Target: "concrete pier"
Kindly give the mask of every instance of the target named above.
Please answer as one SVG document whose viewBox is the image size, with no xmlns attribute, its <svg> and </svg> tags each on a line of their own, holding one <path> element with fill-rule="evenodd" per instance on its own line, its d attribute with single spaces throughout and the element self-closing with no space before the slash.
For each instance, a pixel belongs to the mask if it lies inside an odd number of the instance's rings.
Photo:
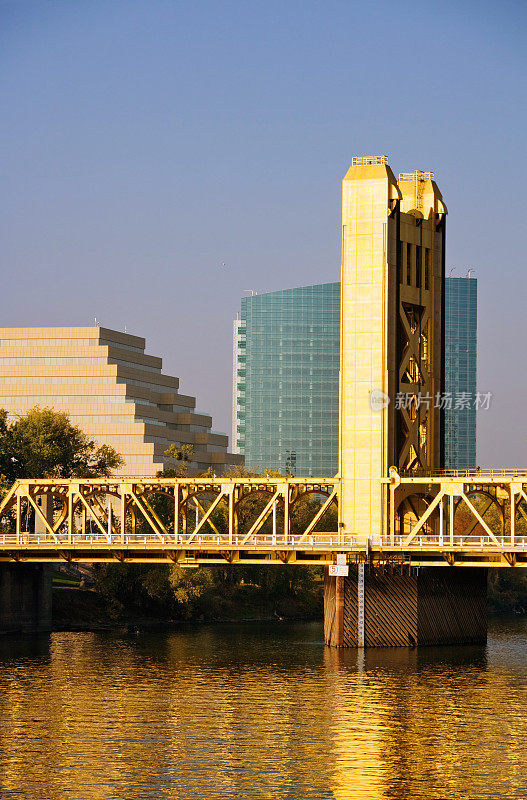
<svg viewBox="0 0 527 800">
<path fill-rule="evenodd" d="M 17 632 L 35 632 L 51 630 L 52 618 L 52 582 L 51 567 L 46 565 L 3 564 L 0 567 L 0 633 Z"/>
<path fill-rule="evenodd" d="M 349 569 L 349 577 L 330 577 L 326 568 L 324 592 L 324 631 L 326 644 L 336 647 L 366 647 L 471 644 L 485 643 L 487 636 L 486 598 L 487 594 L 487 568 L 430 567 L 400 571 L 353 565 Z"/>
<path fill-rule="evenodd" d="M 0 633 L 19 632 L 38 632 L 52 630 L 52 566 L 44 564 L 0 563 Z M 36 500 L 49 523 L 53 522 L 53 499 L 51 495 L 42 495 Z M 37 517 L 33 523 L 35 534 L 46 534 L 44 522 Z"/>
</svg>

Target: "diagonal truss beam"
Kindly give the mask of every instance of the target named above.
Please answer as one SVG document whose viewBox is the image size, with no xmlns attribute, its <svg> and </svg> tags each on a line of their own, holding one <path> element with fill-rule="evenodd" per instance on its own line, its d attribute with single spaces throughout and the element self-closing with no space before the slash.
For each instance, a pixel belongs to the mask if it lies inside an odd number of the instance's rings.
<svg viewBox="0 0 527 800">
<path fill-rule="evenodd" d="M 194 540 L 207 522 L 208 522 L 219 537 L 220 535 L 216 527 L 210 518 L 215 509 L 217 508 L 222 499 L 227 495 L 221 490 L 220 492 L 206 511 L 203 508 L 194 495 L 194 500 L 203 514 L 192 534 L 187 538 L 186 543 L 189 544 Z"/>
<path fill-rule="evenodd" d="M 82 503 L 84 507 L 88 512 L 90 514 L 91 518 L 96 524 L 103 536 L 108 539 L 108 533 L 107 528 L 104 527 L 101 522 L 91 505 L 87 501 L 82 492 L 83 491 L 79 491 L 78 496 Z"/>
<path fill-rule="evenodd" d="M 108 512 L 103 506 L 96 495 L 92 495 L 92 500 L 98 507 L 101 513 L 102 520 L 105 520 L 106 524 L 110 523 L 111 533 L 116 536 L 117 530 L 111 518 L 111 512 Z M 107 528 L 107 534 L 108 532 L 108 527 Z"/>
<path fill-rule="evenodd" d="M 462 536 L 464 537 L 468 536 L 472 533 L 479 523 L 479 521 L 476 517 L 470 524 L 463 532 Z M 480 517 L 484 517 L 493 504 L 493 500 L 489 500 L 482 512 Z"/>
<path fill-rule="evenodd" d="M 139 497 L 134 490 L 130 487 L 130 496 L 132 497 L 134 505 L 139 509 L 150 526 L 152 530 L 161 541 L 164 541 L 164 537 L 169 535 L 167 530 L 144 496 Z"/>
<path fill-rule="evenodd" d="M 462 498 L 468 507 L 472 512 L 492 540 L 498 545 L 500 544 L 497 538 L 475 507 L 469 499 L 466 493 L 463 491 L 461 495 Z"/>
<path fill-rule="evenodd" d="M 412 541 L 436 508 L 445 494 L 445 492 L 440 490 L 421 517 L 417 521 L 407 538 L 403 541 L 406 546 Z"/>
<path fill-rule="evenodd" d="M 412 332 L 408 318 L 403 305 L 403 301 L 400 301 L 399 312 L 401 321 L 407 341 L 407 346 L 402 358 L 399 368 L 399 381 L 401 382 L 404 375 L 409 365 L 412 356 L 416 363 L 419 373 L 421 379 L 419 383 L 426 387 L 430 382 L 430 377 L 420 353 L 420 338 L 428 323 L 430 314 L 430 309 L 428 306 L 424 307 L 419 324 L 414 332 Z"/>
<path fill-rule="evenodd" d="M 34 509 L 36 514 L 41 522 L 44 524 L 45 528 L 56 542 L 59 543 L 59 540 L 56 534 L 52 525 L 47 519 L 38 505 L 34 500 L 29 491 L 26 497 L 29 502 Z"/>
<path fill-rule="evenodd" d="M 14 497 L 20 497 L 20 493 L 21 487 L 17 481 L 9 490 L 0 503 L 0 516 L 12 505 Z"/>
<path fill-rule="evenodd" d="M 216 534 L 216 535 L 221 537 L 221 535 L 211 518 L 210 515 L 214 509 L 210 507 L 206 510 L 199 500 L 195 494 L 193 498 L 199 510 L 203 516 L 201 521 L 203 521 L 203 517 L 205 517 L 208 523 Z M 223 497 L 227 496 L 225 492 L 221 491 L 218 499 L 218 503 L 215 505 L 215 509 Z M 217 501 L 215 499 L 214 503 Z"/>
<path fill-rule="evenodd" d="M 258 517 L 242 540 L 241 545 L 243 545 L 254 535 L 259 531 L 271 513 L 273 505 L 284 492 L 277 489 L 276 493 L 271 496 L 271 498 L 261 512 Z"/>
<path fill-rule="evenodd" d="M 308 536 L 312 533 L 317 524 L 331 504 L 334 502 L 337 497 L 337 489 L 334 489 L 330 496 L 326 500 L 320 508 L 320 509 L 308 525 L 306 529 L 298 541 L 299 545 L 303 543 Z"/>
</svg>

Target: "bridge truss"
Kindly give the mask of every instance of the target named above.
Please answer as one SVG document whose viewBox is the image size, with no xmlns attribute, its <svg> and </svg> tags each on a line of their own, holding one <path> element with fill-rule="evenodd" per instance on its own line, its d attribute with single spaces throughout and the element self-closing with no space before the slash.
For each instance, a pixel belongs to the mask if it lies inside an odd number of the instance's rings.
<svg viewBox="0 0 527 800">
<path fill-rule="evenodd" d="M 394 467 L 387 478 L 379 479 L 387 510 L 384 529 L 378 536 L 362 537 L 360 532 L 344 533 L 337 521 L 339 478 L 200 478 L 154 479 L 18 480 L 0 501 L 0 561 L 23 562 L 172 562 L 187 566 L 221 563 L 258 564 L 333 564 L 337 553 L 347 553 L 349 562 L 366 561 L 376 564 L 426 566 L 527 566 L 527 470 L 477 471 L 423 475 L 400 475 Z"/>
<path fill-rule="evenodd" d="M 415 563 L 423 566 L 443 563 L 468 566 L 527 566 L 527 469 L 454 471 L 425 475 L 399 475 L 396 469 L 391 468 L 389 478 L 382 481 L 389 489 L 386 540 L 388 550 L 404 552 Z"/>
<path fill-rule="evenodd" d="M 325 563 L 332 560 L 331 551 L 339 544 L 336 519 L 338 479 L 268 478 L 113 479 L 77 480 L 18 480 L 0 503 L 0 561 L 96 561 L 174 562 L 185 565 L 204 563 L 259 563 L 266 561 L 277 563 Z M 333 530 L 324 526 L 329 510 L 333 509 Z"/>
</svg>

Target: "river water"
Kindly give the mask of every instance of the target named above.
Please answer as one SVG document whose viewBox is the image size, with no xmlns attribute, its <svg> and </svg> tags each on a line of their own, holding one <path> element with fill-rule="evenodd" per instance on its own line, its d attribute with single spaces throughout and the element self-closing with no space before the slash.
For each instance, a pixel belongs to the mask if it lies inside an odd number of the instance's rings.
<svg viewBox="0 0 527 800">
<path fill-rule="evenodd" d="M 506 618 L 491 621 L 488 647 L 385 649 L 361 653 L 324 648 L 320 623 L 224 625 L 132 634 L 110 632 L 56 633 L 46 636 L 0 638 L 0 797 L 42 800 L 216 799 L 325 798 L 419 799 L 458 798 L 527 798 L 527 620 Z"/>
</svg>

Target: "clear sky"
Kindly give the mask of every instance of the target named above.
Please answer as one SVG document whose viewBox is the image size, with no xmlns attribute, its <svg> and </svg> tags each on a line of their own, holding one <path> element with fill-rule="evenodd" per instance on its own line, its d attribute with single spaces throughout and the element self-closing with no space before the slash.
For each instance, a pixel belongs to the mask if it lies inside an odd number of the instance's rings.
<svg viewBox="0 0 527 800">
<path fill-rule="evenodd" d="M 423 3 L 406 0 L 369 2 L 275 0 L 228 2 L 157 0 L 0 0 L 0 32 L 2 205 L 0 215 L 4 280 L 0 297 L 2 325 L 91 325 L 95 315 L 101 324 L 147 337 L 148 351 L 164 358 L 164 370 L 181 378 L 181 392 L 197 395 L 200 409 L 213 413 L 216 429 L 230 431 L 232 321 L 245 289 L 263 291 L 339 279 L 340 182 L 353 155 L 388 153 L 393 171 L 433 170 L 449 209 L 447 264 L 461 276 L 472 266 L 479 280 L 479 386 L 494 393 L 493 409 L 479 414 L 478 457 L 481 465 L 527 464 L 526 291 L 525 205 L 527 177 L 525 148 L 527 5 L 524 1 Z"/>
</svg>

